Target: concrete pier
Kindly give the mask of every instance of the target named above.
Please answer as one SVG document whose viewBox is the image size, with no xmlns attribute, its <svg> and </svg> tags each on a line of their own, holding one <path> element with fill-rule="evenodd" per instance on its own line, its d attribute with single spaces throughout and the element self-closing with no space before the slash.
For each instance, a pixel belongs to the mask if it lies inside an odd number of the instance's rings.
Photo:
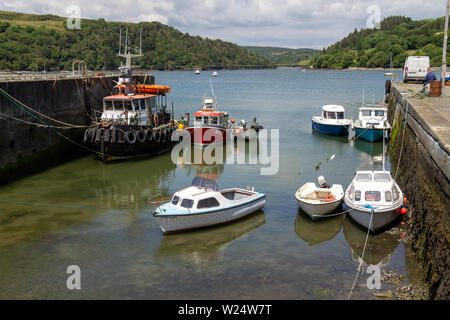
<svg viewBox="0 0 450 320">
<path fill-rule="evenodd" d="M 408 237 L 417 259 L 424 275 L 424 281 L 428 286 L 430 299 L 450 299 L 450 269 L 449 265 L 450 257 L 449 247 L 450 233 L 449 221 L 450 203 L 450 187 L 449 183 L 450 173 L 450 87 L 445 88 L 443 96 L 438 98 L 420 97 L 416 95 L 423 87 L 419 84 L 406 84 L 397 82 L 390 85 L 389 100 L 389 120 L 392 125 L 390 148 L 389 152 L 391 159 L 393 175 L 406 195 L 409 209 L 407 222 Z"/>
</svg>

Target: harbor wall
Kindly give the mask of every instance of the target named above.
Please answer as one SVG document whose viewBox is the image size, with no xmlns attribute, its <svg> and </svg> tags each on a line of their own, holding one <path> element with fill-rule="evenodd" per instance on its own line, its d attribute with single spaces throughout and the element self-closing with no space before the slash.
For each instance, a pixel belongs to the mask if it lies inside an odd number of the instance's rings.
<svg viewBox="0 0 450 320">
<path fill-rule="evenodd" d="M 55 122 L 14 103 L 4 95 L 0 93 L 0 185 L 5 184 L 74 159 L 90 152 L 81 146 L 83 142 L 84 128 L 58 128 L 67 126 L 62 123 Z M 92 110 L 102 110 L 102 97 L 113 93 L 116 77 L 108 77 L 96 76 L 96 77 L 25 81 L 10 81 L 0 82 L 0 88 L 19 101 L 42 114 L 53 119 L 75 125 L 90 125 Z M 49 125 L 59 127 L 53 128 L 28 124 L 19 120 L 45 125 Z M 154 84 L 154 76 L 146 78 L 146 83 Z M 143 81 L 144 77 L 138 76 L 135 80 Z M 13 117 L 20 120 L 8 118 Z"/>
<path fill-rule="evenodd" d="M 450 299 L 449 240 L 450 236 L 449 227 L 450 190 L 449 181 L 450 168 L 448 135 L 449 123 L 446 118 L 440 116 L 439 110 L 450 104 L 450 98 L 424 98 L 428 100 L 412 99 L 411 90 L 398 83 L 391 83 L 389 97 L 389 120 L 392 125 L 390 147 L 389 151 L 393 174 L 407 197 L 408 212 L 407 223 L 407 236 L 419 266 L 424 277 L 424 282 L 428 288 L 430 299 Z M 406 129 L 404 129 L 406 117 Z"/>
</svg>

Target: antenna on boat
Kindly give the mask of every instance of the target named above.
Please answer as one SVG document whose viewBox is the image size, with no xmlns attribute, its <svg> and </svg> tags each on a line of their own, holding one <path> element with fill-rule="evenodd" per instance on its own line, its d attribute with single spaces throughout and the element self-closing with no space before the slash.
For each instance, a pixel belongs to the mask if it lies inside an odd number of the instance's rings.
<svg viewBox="0 0 450 320">
<path fill-rule="evenodd" d="M 364 106 L 365 100 L 364 102 L 365 99 L 364 88 L 363 88 L 362 103 L 362 107 L 364 107 Z"/>
<path fill-rule="evenodd" d="M 119 40 L 119 54 L 121 54 L 121 29 L 120 27 Z"/>
<path fill-rule="evenodd" d="M 383 171 L 385 171 L 385 128 L 383 128 L 383 138 L 382 136 L 383 142 L 383 150 L 382 161 Z"/>
</svg>

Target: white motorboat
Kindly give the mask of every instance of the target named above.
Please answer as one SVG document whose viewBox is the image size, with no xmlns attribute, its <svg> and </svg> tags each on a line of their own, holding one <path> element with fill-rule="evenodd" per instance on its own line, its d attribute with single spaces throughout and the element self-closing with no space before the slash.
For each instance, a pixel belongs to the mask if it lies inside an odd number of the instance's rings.
<svg viewBox="0 0 450 320">
<path fill-rule="evenodd" d="M 393 222 L 399 215 L 398 209 L 402 206 L 403 198 L 403 194 L 398 185 L 391 176 L 389 171 L 381 170 L 379 171 L 357 171 L 355 176 L 352 182 L 347 189 L 345 193 L 344 202 L 349 208 L 349 214 L 352 219 L 360 225 L 368 229 L 373 232 L 382 228 Z"/>
<path fill-rule="evenodd" d="M 318 179 L 319 187 L 313 182 L 309 182 L 305 184 L 296 192 L 295 196 L 302 210 L 306 212 L 313 220 L 326 215 L 334 211 L 341 205 L 344 195 L 343 187 L 339 184 L 333 184 L 331 187 L 327 184 L 323 176 L 319 176 Z"/>
<path fill-rule="evenodd" d="M 200 70 L 198 69 L 196 69 L 195 72 L 195 74 L 200 74 Z"/>
<path fill-rule="evenodd" d="M 213 77 L 217 77 L 218 75 L 217 71 L 214 71 L 212 74 Z"/>
<path fill-rule="evenodd" d="M 317 131 L 323 134 L 334 135 L 344 135 L 348 134 L 349 127 L 353 124 L 351 119 L 346 119 L 344 114 L 345 110 L 343 106 L 337 105 L 326 105 L 322 107 L 322 111 L 321 115 L 314 115 L 312 118 L 312 129 Z"/>
<path fill-rule="evenodd" d="M 250 190 L 234 188 L 219 190 L 216 181 L 200 177 L 196 177 L 193 181 L 192 185 L 175 193 L 170 202 L 164 204 L 158 207 L 152 214 L 157 220 L 164 234 L 208 227 L 233 221 L 244 217 L 264 207 L 266 200 L 264 194 Z"/>
<path fill-rule="evenodd" d="M 374 104 L 370 104 L 360 108 L 358 118 L 355 122 L 354 127 L 355 131 L 355 135 L 359 138 L 370 142 L 381 141 L 384 137 L 384 131 L 391 129 L 391 127 L 387 119 L 388 110 L 384 107 L 379 105 Z"/>
</svg>

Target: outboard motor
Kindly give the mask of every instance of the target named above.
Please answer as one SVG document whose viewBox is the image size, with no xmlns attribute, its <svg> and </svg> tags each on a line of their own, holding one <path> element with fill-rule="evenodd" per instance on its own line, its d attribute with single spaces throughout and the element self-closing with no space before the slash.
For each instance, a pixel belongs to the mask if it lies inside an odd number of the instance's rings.
<svg viewBox="0 0 450 320">
<path fill-rule="evenodd" d="M 322 175 L 318 177 L 317 180 L 319 184 L 320 187 L 323 188 L 327 188 L 331 187 L 327 184 L 327 182 L 324 177 L 324 175 L 323 177 Z"/>
</svg>

